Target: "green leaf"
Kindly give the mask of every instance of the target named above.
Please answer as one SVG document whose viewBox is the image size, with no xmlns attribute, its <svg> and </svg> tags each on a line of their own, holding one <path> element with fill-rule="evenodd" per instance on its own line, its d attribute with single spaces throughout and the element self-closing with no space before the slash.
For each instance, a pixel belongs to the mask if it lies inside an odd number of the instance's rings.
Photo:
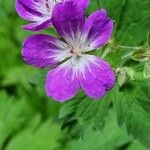
<svg viewBox="0 0 150 150">
<path fill-rule="evenodd" d="M 69 134 L 78 138 L 79 137 L 83 135 L 85 128 L 86 130 L 85 126 L 88 126 L 92 124 L 93 127 L 97 129 L 102 129 L 104 126 L 105 122 L 104 118 L 107 116 L 109 109 L 110 103 L 110 99 L 111 93 L 110 93 L 105 97 L 102 99 L 98 101 L 93 100 L 87 97 L 81 92 L 75 98 L 70 101 L 67 102 L 61 107 L 60 112 L 59 119 L 61 119 L 62 123 L 62 128 L 68 129 Z"/>
<path fill-rule="evenodd" d="M 144 144 L 145 146 L 150 147 L 150 103 L 149 99 L 150 95 L 149 88 L 150 90 L 150 85 L 148 81 L 141 80 L 143 81 L 139 82 L 141 81 L 135 81 L 135 83 L 123 85 L 125 86 L 120 89 L 116 86 L 116 87 L 114 90 L 114 94 L 113 103 L 116 110 L 117 111 L 118 119 L 119 124 L 125 123 L 129 133 L 133 135 L 136 138 L 140 140 L 140 142 Z"/>
<path fill-rule="evenodd" d="M 150 30 L 149 26 L 150 22 L 150 18 L 149 9 L 150 1 L 148 0 L 144 1 L 138 0 L 125 0 L 126 2 L 125 6 L 123 10 L 120 18 L 120 22 L 119 26 L 117 30 L 118 30 L 117 36 L 117 40 L 120 41 L 120 44 L 132 45 L 132 46 L 143 43 L 146 41 L 146 37 L 149 30 Z M 134 15 L 137 14 L 139 15 Z"/>
<path fill-rule="evenodd" d="M 79 139 L 76 141 L 72 141 L 72 142 L 68 144 L 68 146 L 67 150 L 77 150 L 75 149 L 82 150 L 114 150 L 118 149 L 123 145 L 129 143 L 132 138 L 127 134 L 125 126 L 119 127 L 117 124 L 115 115 L 114 111 L 110 111 L 110 112 L 107 118 L 106 119 L 106 124 L 102 131 L 101 132 L 96 130 L 96 131 L 91 128 L 91 125 L 90 127 L 86 127 L 85 132 L 85 136 L 84 134 L 83 138 Z"/>
</svg>

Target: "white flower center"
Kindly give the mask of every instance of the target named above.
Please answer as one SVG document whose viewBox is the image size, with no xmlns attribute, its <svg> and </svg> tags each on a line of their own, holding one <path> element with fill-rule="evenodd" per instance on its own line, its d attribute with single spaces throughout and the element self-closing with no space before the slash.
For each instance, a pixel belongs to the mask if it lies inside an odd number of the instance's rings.
<svg viewBox="0 0 150 150">
<path fill-rule="evenodd" d="M 73 56 L 78 57 L 82 55 L 80 50 L 79 50 L 72 48 L 70 51 L 70 52 Z"/>
</svg>

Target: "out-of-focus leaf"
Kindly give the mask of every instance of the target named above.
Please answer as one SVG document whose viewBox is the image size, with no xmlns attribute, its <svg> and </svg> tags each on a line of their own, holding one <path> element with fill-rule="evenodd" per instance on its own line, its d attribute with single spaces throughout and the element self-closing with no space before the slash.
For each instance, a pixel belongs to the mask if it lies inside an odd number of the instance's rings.
<svg viewBox="0 0 150 150">
<path fill-rule="evenodd" d="M 27 120 L 29 121 L 32 117 L 33 114 L 31 110 L 27 107 L 27 103 L 24 100 L 20 101 L 16 101 L 14 97 L 8 97 L 8 95 L 4 92 L 0 92 L 0 149 L 1 149 L 4 143 L 7 139 L 8 138 L 13 135 L 20 131 L 24 126 L 28 124 Z"/>
<path fill-rule="evenodd" d="M 17 64 L 18 63 L 19 65 L 20 60 L 17 56 L 18 52 L 16 47 L 14 43 L 13 42 L 10 37 L 7 36 L 9 35 L 2 34 L 0 31 L 0 71 L 2 76 L 3 74 L 3 73 L 12 67 L 12 66 Z M 7 30 L 6 28 L 2 30 Z"/>
<path fill-rule="evenodd" d="M 143 145 L 136 140 L 133 140 L 132 142 L 127 149 L 128 150 L 148 150 L 150 149 L 143 146 Z"/>
<path fill-rule="evenodd" d="M 31 85 L 28 80 L 29 80 L 29 78 L 30 74 L 36 71 L 33 67 L 31 70 L 31 68 L 24 66 L 21 67 L 21 66 L 16 67 L 18 66 L 14 67 L 13 69 L 13 67 L 5 72 L 4 77 L 4 81 L 3 79 L 2 85 L 5 86 L 14 84 L 18 85 L 22 85 L 25 89 L 30 90 L 31 90 Z"/>
<path fill-rule="evenodd" d="M 29 77 L 29 82 L 35 85 L 42 86 L 42 88 L 45 84 L 45 82 L 47 74 L 48 71 L 43 69 L 44 70 L 40 70 L 35 73 L 34 73 L 30 75 L 29 75 L 28 79 Z"/>
<path fill-rule="evenodd" d="M 58 141 L 62 136 L 63 135 L 58 125 L 53 123 L 52 121 L 48 120 L 42 124 L 37 124 L 36 127 L 34 122 L 33 121 L 34 127 L 31 123 L 31 126 L 28 128 L 24 130 L 17 135 L 13 139 L 6 148 L 6 150 L 53 150 L 58 147 Z"/>
</svg>

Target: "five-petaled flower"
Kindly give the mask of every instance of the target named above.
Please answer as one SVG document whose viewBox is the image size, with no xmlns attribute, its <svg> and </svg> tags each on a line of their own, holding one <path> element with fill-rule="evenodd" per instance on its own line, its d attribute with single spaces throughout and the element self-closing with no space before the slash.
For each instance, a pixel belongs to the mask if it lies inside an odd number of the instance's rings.
<svg viewBox="0 0 150 150">
<path fill-rule="evenodd" d="M 115 75 L 110 65 L 104 60 L 93 55 L 88 54 L 88 52 L 94 50 L 103 46 L 107 43 L 111 36 L 113 31 L 113 22 L 107 15 L 106 11 L 103 9 L 97 11 L 93 13 L 87 18 L 86 18 L 84 13 L 83 6 L 78 5 L 71 1 L 72 2 L 59 3 L 55 5 L 52 15 L 51 20 L 54 27 L 57 31 L 61 37 L 60 39 L 55 37 L 43 34 L 34 35 L 28 38 L 24 41 L 22 55 L 24 59 L 27 63 L 39 68 L 56 66 L 48 72 L 46 82 L 46 94 L 52 98 L 57 101 L 63 102 L 70 99 L 74 97 L 81 88 L 89 97 L 95 99 L 99 99 L 106 95 L 107 91 L 113 87 L 115 83 Z"/>
<path fill-rule="evenodd" d="M 51 18 L 54 6 L 58 3 L 63 2 L 72 1 L 78 5 L 79 5 L 85 8 L 88 6 L 89 2 L 89 0 L 16 0 L 16 11 L 18 12 L 19 16 L 26 20 L 28 20 L 34 22 L 28 25 L 24 25 L 23 28 L 27 30 L 36 31 L 38 31 L 48 27 L 48 26 L 52 25 Z"/>
</svg>

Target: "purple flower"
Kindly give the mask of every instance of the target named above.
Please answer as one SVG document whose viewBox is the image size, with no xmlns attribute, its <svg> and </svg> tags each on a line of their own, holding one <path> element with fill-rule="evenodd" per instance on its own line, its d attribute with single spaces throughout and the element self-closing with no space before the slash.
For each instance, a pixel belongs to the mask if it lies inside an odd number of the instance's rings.
<svg viewBox="0 0 150 150">
<path fill-rule="evenodd" d="M 28 25 L 23 26 L 24 29 L 34 31 L 38 31 L 43 29 L 46 28 L 51 25 L 51 17 L 54 6 L 58 3 L 69 1 L 73 1 L 78 5 L 83 6 L 81 7 L 86 8 L 88 6 L 89 2 L 89 0 L 16 0 L 16 11 L 18 12 L 19 16 L 26 20 L 28 20 L 34 22 Z"/>
<path fill-rule="evenodd" d="M 112 34 L 113 28 L 113 22 L 107 15 L 106 11 L 103 9 L 97 11 L 93 13 L 85 20 L 84 12 L 81 7 L 77 6 L 72 2 L 67 2 L 63 4 L 59 3 L 54 8 L 52 16 L 52 21 L 53 25 L 57 31 L 61 36 L 61 40 L 51 36 L 42 34 L 35 35 L 30 37 L 25 40 L 23 48 L 22 55 L 24 59 L 27 63 L 40 68 L 47 67 L 56 66 L 48 72 L 46 82 L 46 94 L 52 98 L 57 101 L 63 102 L 70 99 L 74 97 L 80 89 L 83 89 L 86 94 L 90 97 L 94 99 L 99 99 L 106 95 L 107 91 L 113 87 L 115 83 L 115 75 L 111 67 L 107 62 L 102 59 L 92 55 L 87 54 L 88 52 L 101 47 L 107 43 L 110 38 Z"/>
</svg>

